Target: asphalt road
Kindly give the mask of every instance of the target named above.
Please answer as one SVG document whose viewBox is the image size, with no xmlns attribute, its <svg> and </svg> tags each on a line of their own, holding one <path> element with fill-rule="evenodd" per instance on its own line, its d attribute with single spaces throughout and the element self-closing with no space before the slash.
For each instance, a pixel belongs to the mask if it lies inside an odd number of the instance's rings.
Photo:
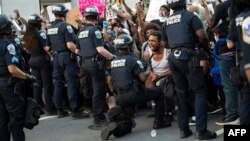
<svg viewBox="0 0 250 141">
<path fill-rule="evenodd" d="M 89 118 L 80 120 L 72 120 L 70 116 L 61 119 L 54 117 L 56 116 L 46 117 L 42 116 L 39 125 L 32 130 L 25 130 L 26 136 L 26 141 L 101 141 L 100 135 L 101 131 L 88 129 L 88 126 L 93 122 L 93 118 Z M 137 126 L 134 128 L 132 133 L 121 138 L 116 138 L 113 136 L 110 137 L 110 140 L 124 141 L 194 141 L 194 134 L 188 138 L 184 139 L 179 139 L 179 131 L 177 123 L 177 118 L 175 115 L 175 121 L 173 122 L 171 127 L 166 128 L 158 130 L 156 137 L 151 137 L 151 133 L 153 121 L 153 118 L 147 118 L 146 114 L 151 113 L 147 110 L 142 110 L 144 111 L 139 111 L 140 117 L 135 119 Z M 220 114 L 208 115 L 208 130 L 215 131 L 219 134 L 217 138 L 211 141 L 223 141 L 223 126 L 216 126 L 215 121 L 221 120 L 224 114 Z M 190 126 L 191 130 L 195 133 L 195 126 Z"/>
</svg>

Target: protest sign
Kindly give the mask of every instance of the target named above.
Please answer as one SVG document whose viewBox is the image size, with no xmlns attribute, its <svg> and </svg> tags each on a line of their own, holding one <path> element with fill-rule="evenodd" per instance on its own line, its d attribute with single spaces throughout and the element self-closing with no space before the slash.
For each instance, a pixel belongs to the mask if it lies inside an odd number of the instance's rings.
<svg viewBox="0 0 250 141">
<path fill-rule="evenodd" d="M 151 0 L 150 3 L 146 18 L 146 21 L 150 21 L 155 19 L 159 19 L 159 11 L 160 7 L 164 4 L 166 4 L 166 0 Z"/>
<path fill-rule="evenodd" d="M 81 13 L 82 12 L 87 8 L 85 7 L 92 6 L 96 6 L 98 9 L 101 15 L 99 16 L 102 17 L 103 19 L 105 10 L 104 5 L 104 0 L 78 0 L 79 5 Z"/>
<path fill-rule="evenodd" d="M 66 22 L 70 24 L 76 28 L 78 28 L 78 24 L 77 21 L 76 23 L 77 17 L 78 19 L 81 14 L 79 8 L 74 8 L 70 10 L 69 11 L 66 18 Z"/>
<path fill-rule="evenodd" d="M 50 5 L 52 6 L 48 6 L 46 10 L 47 10 L 48 18 L 49 16 L 49 21 L 51 22 L 55 20 L 55 17 L 53 13 L 52 14 L 53 6 L 55 5 Z M 72 7 L 70 2 L 68 3 L 62 3 L 69 11 L 71 8 Z"/>
</svg>

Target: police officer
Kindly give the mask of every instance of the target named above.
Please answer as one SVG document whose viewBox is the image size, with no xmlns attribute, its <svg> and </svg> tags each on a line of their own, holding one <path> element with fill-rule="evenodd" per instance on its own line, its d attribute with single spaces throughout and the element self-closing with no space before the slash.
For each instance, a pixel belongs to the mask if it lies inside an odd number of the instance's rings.
<svg viewBox="0 0 250 141">
<path fill-rule="evenodd" d="M 201 140 L 205 140 L 212 139 L 216 138 L 216 134 L 207 130 L 207 93 L 204 75 L 200 66 L 200 60 L 198 55 L 195 50 L 195 45 L 200 41 L 201 45 L 206 49 L 208 49 L 208 40 L 205 33 L 203 29 L 202 23 L 199 18 L 192 13 L 186 10 L 186 0 L 168 0 L 167 2 L 168 6 L 175 12 L 170 16 L 168 17 L 166 21 L 163 25 L 162 33 L 163 37 L 163 41 L 170 47 L 171 51 L 169 58 L 170 69 L 173 73 L 172 76 L 174 81 L 179 103 L 178 104 L 179 115 L 178 116 L 180 132 L 180 138 L 186 138 L 192 134 L 192 132 L 189 128 L 188 124 L 189 120 L 188 101 L 188 90 L 191 89 L 195 96 L 195 105 L 196 127 L 196 138 Z"/>
<path fill-rule="evenodd" d="M 135 126 L 133 122 L 132 118 L 134 114 L 134 107 L 135 105 L 144 103 L 150 100 L 154 100 L 156 104 L 155 107 L 155 120 L 153 126 L 154 129 L 158 129 L 166 127 L 171 126 L 171 122 L 163 120 L 164 114 L 164 102 L 163 95 L 159 87 L 152 88 L 150 89 L 146 89 L 143 94 L 139 94 L 137 88 L 136 84 L 138 84 L 138 78 L 145 82 L 151 70 L 151 66 L 149 65 L 144 73 L 144 67 L 141 61 L 140 61 L 132 54 L 133 46 L 133 39 L 127 35 L 123 34 L 114 39 L 115 46 L 119 51 L 120 55 L 111 62 L 110 75 L 115 89 L 117 93 L 117 101 L 120 108 L 118 107 L 111 108 L 108 112 L 109 121 L 113 121 L 101 132 L 102 139 L 107 140 L 112 134 L 117 137 L 123 136 L 131 132 L 132 128 Z"/>
<path fill-rule="evenodd" d="M 82 28 L 78 35 L 77 53 L 81 55 L 83 60 L 83 62 L 82 66 L 87 75 L 91 77 L 92 84 L 93 90 L 92 105 L 94 116 L 94 123 L 95 127 L 99 126 L 104 124 L 102 123 L 106 123 L 106 120 L 104 115 L 106 103 L 105 101 L 106 99 L 106 87 L 105 72 L 102 61 L 104 61 L 98 57 L 102 56 L 111 61 L 114 57 L 114 55 L 109 52 L 105 49 L 103 45 L 104 43 L 102 34 L 98 28 L 96 26 L 97 21 L 99 16 L 99 12 L 96 6 L 90 6 L 85 9 L 83 15 L 86 19 L 86 23 L 83 29 Z M 94 126 L 89 126 L 90 129 Z"/>
<path fill-rule="evenodd" d="M 230 32 L 229 30 L 228 40 L 227 44 L 229 48 L 233 48 L 236 44 L 237 51 L 239 55 L 240 67 L 240 72 L 241 80 L 237 80 L 233 79 L 233 82 L 237 81 L 241 83 L 241 87 L 240 85 L 238 86 L 240 94 L 240 104 L 239 108 L 240 120 L 240 124 L 245 125 L 250 125 L 250 110 L 249 112 L 250 104 L 250 87 L 249 83 L 250 73 L 250 56 L 249 58 L 250 48 L 249 50 L 250 42 L 249 34 L 250 28 L 250 2 L 246 0 L 232 0 L 232 7 L 236 9 L 237 10 L 233 10 L 230 12 L 233 12 L 236 17 L 231 16 L 232 20 L 230 26 Z M 232 74 L 232 76 L 234 75 L 236 74 Z"/>
<path fill-rule="evenodd" d="M 11 23 L 6 16 L 0 14 L 0 116 L 0 141 L 10 141 L 10 134 L 12 134 L 13 141 L 25 141 L 25 137 L 23 129 L 24 125 L 25 111 L 25 102 L 22 96 L 14 93 L 14 89 L 15 85 L 8 85 L 10 77 L 14 77 L 20 79 L 26 80 L 34 83 L 37 79 L 33 76 L 25 73 L 18 68 L 19 63 L 19 59 L 16 55 L 16 50 L 14 45 L 9 40 L 11 33 Z"/>
<path fill-rule="evenodd" d="M 54 108 L 52 100 L 53 95 L 53 91 L 50 91 L 53 89 L 52 74 L 52 69 L 50 63 L 49 48 L 46 44 L 47 38 L 46 33 L 40 30 L 41 29 L 41 25 L 42 19 L 37 14 L 33 14 L 29 16 L 29 18 L 27 28 L 23 38 L 24 43 L 25 42 L 24 46 L 30 55 L 31 53 L 31 57 L 29 60 L 29 67 L 31 68 L 31 72 L 35 77 L 36 75 L 38 85 L 36 85 L 33 89 L 33 93 L 34 99 L 41 105 L 39 106 L 43 106 L 42 93 L 44 93 L 46 114 L 48 115 L 52 115 L 53 114 L 55 109 Z"/>
<path fill-rule="evenodd" d="M 63 89 L 65 85 L 66 87 L 71 109 L 73 112 L 72 118 L 75 119 L 84 118 L 88 116 L 86 113 L 81 113 L 79 110 L 79 105 L 77 102 L 77 97 L 78 83 L 77 76 L 78 70 L 76 62 L 73 58 L 76 48 L 74 42 L 76 41 L 76 37 L 71 26 L 65 23 L 66 14 L 68 11 L 65 6 L 61 4 L 58 4 L 53 7 L 53 12 L 56 18 L 56 19 L 48 29 L 47 33 L 48 37 L 48 46 L 51 46 L 53 54 L 54 54 L 53 59 L 53 78 L 55 81 L 54 85 L 55 89 L 54 91 L 55 99 L 55 105 L 58 111 L 58 118 L 60 118 L 69 115 L 64 109 L 63 100 Z M 64 86 L 64 82 L 66 83 Z"/>
</svg>

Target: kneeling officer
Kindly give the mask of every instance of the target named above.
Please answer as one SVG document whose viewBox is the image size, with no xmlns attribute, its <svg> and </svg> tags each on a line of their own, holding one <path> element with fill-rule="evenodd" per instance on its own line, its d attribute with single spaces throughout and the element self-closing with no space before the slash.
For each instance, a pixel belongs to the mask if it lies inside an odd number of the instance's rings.
<svg viewBox="0 0 250 141">
<path fill-rule="evenodd" d="M 164 106 L 163 95 L 158 87 L 150 89 L 146 89 L 144 94 L 139 94 L 135 85 L 138 78 L 142 81 L 146 80 L 149 74 L 151 67 L 149 64 L 145 73 L 144 71 L 144 67 L 141 61 L 132 55 L 133 44 L 133 40 L 130 36 L 126 35 L 121 35 L 116 38 L 115 42 L 115 46 L 119 51 L 120 55 L 111 62 L 111 66 L 110 73 L 115 89 L 117 93 L 117 99 L 119 107 L 111 108 L 108 112 L 108 117 L 111 122 L 106 129 L 102 130 L 101 136 L 103 140 L 107 140 L 112 133 L 114 136 L 119 137 L 123 136 L 131 132 L 132 128 L 135 126 L 133 122 L 132 117 L 134 114 L 134 106 L 138 104 L 144 103 L 150 100 L 154 100 L 156 104 L 155 107 L 155 119 L 153 127 L 154 129 L 158 129 L 166 127 L 171 126 L 171 123 L 163 120 L 164 112 Z"/>
</svg>

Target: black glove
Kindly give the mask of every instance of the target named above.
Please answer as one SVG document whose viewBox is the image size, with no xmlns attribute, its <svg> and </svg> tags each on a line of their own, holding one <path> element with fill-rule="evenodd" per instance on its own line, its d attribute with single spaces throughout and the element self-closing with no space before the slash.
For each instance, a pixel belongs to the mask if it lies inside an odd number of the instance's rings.
<svg viewBox="0 0 250 141">
<path fill-rule="evenodd" d="M 26 80 L 30 82 L 36 82 L 37 80 L 37 78 L 36 77 L 32 75 L 26 74 Z"/>
</svg>

